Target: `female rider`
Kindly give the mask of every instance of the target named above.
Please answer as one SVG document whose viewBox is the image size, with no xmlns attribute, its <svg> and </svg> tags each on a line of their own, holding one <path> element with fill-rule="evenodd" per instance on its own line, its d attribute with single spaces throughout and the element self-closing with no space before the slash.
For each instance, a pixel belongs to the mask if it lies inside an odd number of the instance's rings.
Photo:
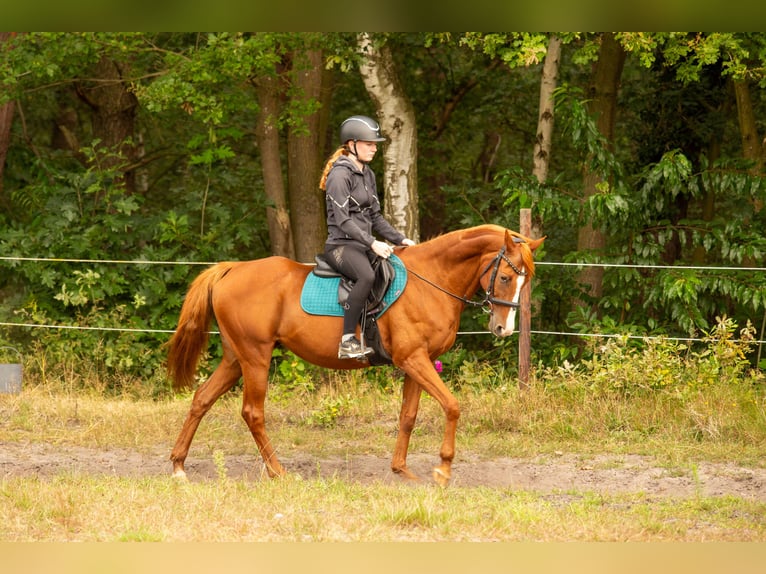
<svg viewBox="0 0 766 574">
<path fill-rule="evenodd" d="M 328 232 L 325 248 L 326 259 L 335 269 L 354 282 L 344 309 L 343 331 L 337 357 L 359 359 L 371 353 L 372 349 L 363 347 L 355 335 L 365 304 L 374 282 L 374 273 L 371 263 L 376 256 L 388 258 L 394 250 L 392 246 L 375 238 L 373 233 L 394 244 L 408 246 L 416 243 L 397 230 L 383 217 L 377 193 L 375 175 L 367 164 L 372 160 L 377 150 L 377 143 L 386 140 L 381 136 L 378 122 L 366 116 L 356 115 L 346 119 L 340 126 L 340 146 L 326 163 L 320 181 L 320 188 L 326 191 L 327 224 Z"/>
</svg>

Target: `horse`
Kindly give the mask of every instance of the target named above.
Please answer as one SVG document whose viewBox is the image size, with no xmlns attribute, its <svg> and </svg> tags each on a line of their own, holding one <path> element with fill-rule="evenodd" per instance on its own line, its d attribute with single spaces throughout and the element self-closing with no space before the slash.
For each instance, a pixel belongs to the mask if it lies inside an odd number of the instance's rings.
<svg viewBox="0 0 766 574">
<path fill-rule="evenodd" d="M 202 272 L 192 281 L 182 305 L 177 328 L 168 342 L 167 368 L 175 389 L 192 386 L 200 355 L 207 349 L 211 320 L 216 319 L 222 343 L 223 357 L 211 376 L 195 390 L 189 411 L 170 456 L 174 477 L 186 479 L 184 465 L 195 431 L 212 405 L 242 378 L 243 393 L 241 414 L 255 441 L 269 477 L 279 477 L 286 474 L 266 431 L 264 409 L 272 351 L 279 345 L 320 368 L 343 370 L 370 367 L 368 360 L 338 359 L 337 349 L 342 329 L 342 317 L 307 314 L 299 304 L 302 287 L 313 267 L 278 255 L 249 261 L 216 263 Z M 407 465 L 407 454 L 423 390 L 433 397 L 443 409 L 445 420 L 444 432 L 439 454 L 441 462 L 431 470 L 433 480 L 442 487 L 450 483 L 460 405 L 435 369 L 434 360 L 454 346 L 462 312 L 467 305 L 483 306 L 489 313 L 489 331 L 500 338 L 514 334 L 515 317 L 522 288 L 528 288 L 535 271 L 533 253 L 546 238 L 531 239 L 497 225 L 488 224 L 449 232 L 410 247 L 396 247 L 395 252 L 407 269 L 408 280 L 401 295 L 378 320 L 379 337 L 394 365 L 404 372 L 398 432 L 391 461 L 391 471 L 407 480 L 421 480 Z M 480 288 L 485 294 L 482 302 L 473 300 Z"/>
</svg>

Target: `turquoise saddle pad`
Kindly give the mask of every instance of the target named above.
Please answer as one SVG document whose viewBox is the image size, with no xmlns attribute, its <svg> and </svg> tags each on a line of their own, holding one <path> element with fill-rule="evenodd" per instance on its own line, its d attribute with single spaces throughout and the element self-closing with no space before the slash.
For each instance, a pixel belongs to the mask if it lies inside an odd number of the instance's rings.
<svg viewBox="0 0 766 574">
<path fill-rule="evenodd" d="M 307 313 L 314 315 L 343 316 L 343 309 L 338 302 L 338 292 L 340 277 L 324 278 L 317 276 L 313 273 L 309 273 L 302 290 L 300 300 L 302 309 Z M 407 271 L 401 260 L 395 255 L 391 255 L 389 259 L 393 266 L 395 273 L 394 280 L 383 298 L 382 309 L 376 314 L 380 317 L 399 297 L 403 291 L 407 282 Z"/>
</svg>

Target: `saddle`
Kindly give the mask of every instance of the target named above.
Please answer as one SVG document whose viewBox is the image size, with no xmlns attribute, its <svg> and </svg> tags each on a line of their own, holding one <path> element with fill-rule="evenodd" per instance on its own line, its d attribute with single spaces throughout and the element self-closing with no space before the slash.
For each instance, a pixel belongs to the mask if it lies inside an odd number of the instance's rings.
<svg viewBox="0 0 766 574">
<path fill-rule="evenodd" d="M 375 279 L 360 320 L 360 324 L 365 342 L 373 350 L 373 354 L 366 357 L 370 364 L 374 366 L 392 364 L 391 357 L 382 344 L 377 325 L 377 314 L 384 310 L 390 305 L 390 301 L 384 300 L 388 290 L 396 278 L 396 271 L 390 260 L 378 257 L 371 263 L 375 274 Z M 344 308 L 346 308 L 348 296 L 355 282 L 334 269 L 325 258 L 323 254 L 318 254 L 315 258 L 316 265 L 312 272 L 315 276 L 323 278 L 339 278 L 337 294 L 338 303 Z"/>
<path fill-rule="evenodd" d="M 395 278 L 396 272 L 391 262 L 387 259 L 376 257 L 372 263 L 372 267 L 375 274 L 375 279 L 366 304 L 365 313 L 369 315 L 375 315 L 382 309 L 384 296 Z M 316 265 L 312 273 L 319 277 L 326 278 L 340 277 L 338 289 L 338 303 L 345 309 L 349 294 L 355 283 L 354 281 L 344 276 L 332 267 L 323 254 L 316 254 L 315 259 Z"/>
</svg>

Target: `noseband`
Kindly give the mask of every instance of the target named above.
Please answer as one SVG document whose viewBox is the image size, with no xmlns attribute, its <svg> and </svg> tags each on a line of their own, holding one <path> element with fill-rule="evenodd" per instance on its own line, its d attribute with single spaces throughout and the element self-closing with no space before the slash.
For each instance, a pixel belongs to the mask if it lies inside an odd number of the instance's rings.
<svg viewBox="0 0 766 574">
<path fill-rule="evenodd" d="M 513 270 L 518 276 L 526 276 L 528 271 L 518 268 L 506 255 L 506 249 L 504 245 L 492 260 L 487 265 L 482 272 L 479 278 L 480 280 L 491 270 L 490 278 L 483 301 L 475 301 L 462 296 L 457 295 L 437 285 L 414 271 L 408 269 L 408 271 L 420 279 L 448 295 L 459 300 L 468 305 L 476 307 L 486 307 L 488 311 L 491 311 L 493 305 L 505 306 L 507 307 L 518 308 L 521 304 L 501 299 L 497 299 L 494 295 L 494 286 L 501 261 L 505 261 Z"/>
</svg>

